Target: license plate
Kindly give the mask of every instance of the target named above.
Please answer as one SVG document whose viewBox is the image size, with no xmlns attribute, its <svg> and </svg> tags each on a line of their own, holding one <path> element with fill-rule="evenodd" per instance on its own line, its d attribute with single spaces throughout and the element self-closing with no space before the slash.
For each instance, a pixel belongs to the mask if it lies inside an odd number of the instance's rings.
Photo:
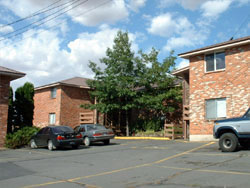
<svg viewBox="0 0 250 188">
<path fill-rule="evenodd" d="M 75 142 L 70 142 L 70 145 L 75 145 Z"/>
</svg>

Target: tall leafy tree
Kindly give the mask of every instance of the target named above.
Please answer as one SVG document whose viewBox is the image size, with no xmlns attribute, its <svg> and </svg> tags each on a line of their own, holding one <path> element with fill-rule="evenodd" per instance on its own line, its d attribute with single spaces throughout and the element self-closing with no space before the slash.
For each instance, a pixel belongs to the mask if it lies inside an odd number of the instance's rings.
<svg viewBox="0 0 250 188">
<path fill-rule="evenodd" d="M 12 133 L 13 127 L 13 118 L 14 112 L 13 97 L 13 91 L 12 87 L 10 87 L 9 92 L 9 99 L 8 106 L 9 104 L 8 112 L 8 116 L 7 129 L 7 133 Z"/>
<path fill-rule="evenodd" d="M 147 54 L 140 51 L 136 57 L 131 48 L 131 44 L 129 40 L 128 33 L 119 31 L 114 40 L 113 48 L 108 48 L 106 52 L 106 57 L 99 60 L 103 65 L 104 69 L 99 68 L 96 63 L 90 61 L 89 66 L 95 74 L 95 79 L 88 82 L 89 86 L 92 88 L 91 95 L 97 99 L 97 104 L 84 105 L 86 108 L 95 109 L 103 113 L 122 112 L 126 112 L 126 131 L 129 136 L 129 113 L 131 109 L 139 109 L 148 112 L 151 117 L 158 118 L 172 114 L 181 106 L 179 106 L 181 99 L 181 89 L 175 86 L 175 78 L 170 75 L 175 65 L 175 58 L 172 51 L 170 54 L 162 63 L 158 61 L 158 56 L 159 52 L 153 48 L 149 54 Z"/>
<path fill-rule="evenodd" d="M 95 80 L 89 82 L 90 87 L 96 89 L 90 94 L 97 98 L 97 104 L 94 105 L 90 105 L 90 108 L 95 109 L 103 113 L 118 111 L 126 111 L 126 132 L 129 136 L 129 130 L 128 113 L 130 109 L 136 107 L 135 98 L 136 100 L 136 93 L 135 89 L 137 76 L 141 69 L 139 65 L 140 63 L 139 61 L 135 62 L 134 54 L 131 49 L 131 44 L 127 32 L 118 31 L 117 35 L 114 40 L 114 44 L 112 49 L 108 48 L 106 52 L 106 57 L 100 59 L 100 62 L 105 65 L 105 69 L 103 70 L 99 67 L 94 62 L 90 62 L 89 66 L 95 74 Z"/>
<path fill-rule="evenodd" d="M 33 117 L 34 105 L 33 96 L 34 98 L 34 87 L 32 83 L 27 82 L 21 87 L 17 88 L 17 89 L 15 92 L 15 98 L 14 105 L 15 111 L 14 120 L 15 126 L 17 126 L 20 128 L 24 126 L 32 126 Z"/>
<path fill-rule="evenodd" d="M 140 97 L 138 98 L 138 102 L 140 107 L 148 112 L 150 112 L 150 116 L 147 116 L 148 119 L 150 117 L 159 119 L 163 117 L 169 120 L 169 121 L 173 121 L 173 115 L 178 122 L 181 114 L 179 110 L 182 99 L 181 87 L 178 87 L 178 81 L 175 77 L 171 76 L 171 71 L 173 71 L 175 64 L 176 57 L 174 56 L 172 51 L 169 56 L 164 59 L 162 63 L 158 61 L 158 56 L 159 52 L 153 48 L 150 53 L 146 54 L 147 53 L 140 52 L 140 61 L 144 62 L 148 65 L 143 74 L 140 80 L 140 84 L 144 89 L 140 91 Z"/>
</svg>

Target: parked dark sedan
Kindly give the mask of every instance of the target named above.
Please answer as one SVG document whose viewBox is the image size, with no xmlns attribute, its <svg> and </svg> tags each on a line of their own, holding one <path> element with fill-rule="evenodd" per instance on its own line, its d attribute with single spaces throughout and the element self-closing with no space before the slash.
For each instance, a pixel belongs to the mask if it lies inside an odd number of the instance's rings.
<svg viewBox="0 0 250 188">
<path fill-rule="evenodd" d="M 81 134 L 79 134 L 75 133 L 73 129 L 71 127 L 67 126 L 49 126 L 43 128 L 37 133 L 33 136 L 30 142 L 31 149 L 32 148 L 42 147 L 46 147 L 46 145 L 50 151 L 54 150 L 58 147 L 63 146 L 73 146 L 71 147 L 77 149 L 79 146 L 83 141 Z"/>
<path fill-rule="evenodd" d="M 83 142 L 85 146 L 89 146 L 92 142 L 97 142 L 101 141 L 102 142 L 106 145 L 107 145 L 110 143 L 110 139 L 114 138 L 114 133 L 111 129 L 107 129 L 103 126 L 99 124 L 83 124 L 81 125 L 74 128 L 74 129 L 76 133 L 81 133 L 81 134 L 83 138 Z"/>
</svg>

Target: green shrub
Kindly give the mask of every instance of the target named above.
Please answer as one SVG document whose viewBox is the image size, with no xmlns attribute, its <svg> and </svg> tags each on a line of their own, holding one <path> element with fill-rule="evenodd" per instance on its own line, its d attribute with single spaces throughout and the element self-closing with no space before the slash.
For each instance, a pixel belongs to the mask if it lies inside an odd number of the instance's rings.
<svg viewBox="0 0 250 188">
<path fill-rule="evenodd" d="M 164 119 L 159 119 L 155 118 L 153 119 L 138 119 L 136 123 L 132 128 L 131 130 L 136 133 L 137 132 L 143 131 L 143 132 L 151 130 L 155 132 L 160 131 L 164 128 Z"/>
<path fill-rule="evenodd" d="M 12 134 L 7 134 L 6 136 L 5 143 L 5 147 L 15 149 L 13 148 L 18 148 L 25 145 L 28 145 L 32 136 L 37 132 L 38 132 L 39 128 L 35 127 L 25 127 Z"/>
</svg>

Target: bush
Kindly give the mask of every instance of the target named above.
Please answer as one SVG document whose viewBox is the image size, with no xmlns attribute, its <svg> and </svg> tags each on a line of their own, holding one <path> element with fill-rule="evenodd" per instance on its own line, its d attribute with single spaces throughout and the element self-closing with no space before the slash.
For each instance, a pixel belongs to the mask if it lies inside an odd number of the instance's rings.
<svg viewBox="0 0 250 188">
<path fill-rule="evenodd" d="M 164 119 L 159 119 L 156 118 L 152 119 L 138 119 L 135 125 L 131 130 L 134 132 L 143 131 L 143 132 L 151 130 L 150 131 L 158 132 L 156 131 L 161 131 L 164 127 Z"/>
<path fill-rule="evenodd" d="M 28 145 L 32 136 L 37 132 L 39 131 L 39 128 L 35 127 L 25 127 L 12 134 L 7 134 L 5 140 L 5 147 L 15 149 L 13 148 L 18 148 L 22 146 Z"/>
</svg>

